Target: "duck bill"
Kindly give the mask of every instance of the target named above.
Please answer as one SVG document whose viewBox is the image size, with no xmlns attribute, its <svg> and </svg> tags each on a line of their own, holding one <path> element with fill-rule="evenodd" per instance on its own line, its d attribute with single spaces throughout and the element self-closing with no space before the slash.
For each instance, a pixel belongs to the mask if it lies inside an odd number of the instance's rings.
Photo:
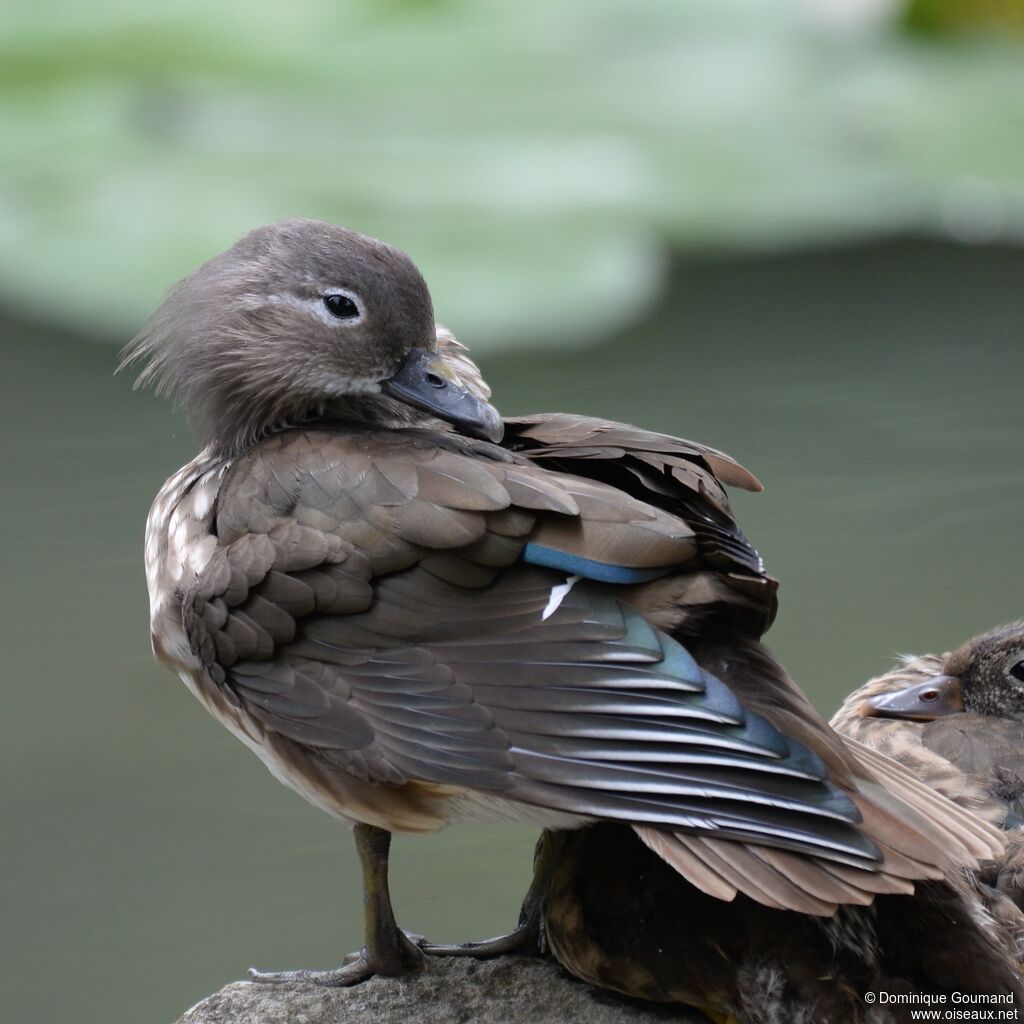
<svg viewBox="0 0 1024 1024">
<path fill-rule="evenodd" d="M 929 721 L 964 711 L 960 681 L 958 677 L 939 675 L 930 678 L 921 683 L 890 693 L 879 694 L 864 701 L 860 709 L 861 717 L 878 717 L 919 721 Z"/>
<path fill-rule="evenodd" d="M 503 421 L 495 408 L 466 389 L 444 358 L 435 352 L 420 348 L 414 348 L 396 374 L 380 385 L 386 394 L 452 424 L 465 434 L 500 443 L 504 433 Z"/>
</svg>

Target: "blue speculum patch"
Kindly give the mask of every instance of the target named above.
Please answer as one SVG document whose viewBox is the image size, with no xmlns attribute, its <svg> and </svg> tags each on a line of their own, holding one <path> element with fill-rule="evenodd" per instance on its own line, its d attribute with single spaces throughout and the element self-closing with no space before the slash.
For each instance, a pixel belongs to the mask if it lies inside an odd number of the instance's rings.
<svg viewBox="0 0 1024 1024">
<path fill-rule="evenodd" d="M 576 575 L 595 581 L 624 585 L 644 582 L 662 577 L 672 571 L 671 567 L 660 567 L 652 569 L 619 566 L 560 551 L 529 541 L 524 547 L 522 558 L 527 563 L 563 571 L 570 575 Z"/>
</svg>

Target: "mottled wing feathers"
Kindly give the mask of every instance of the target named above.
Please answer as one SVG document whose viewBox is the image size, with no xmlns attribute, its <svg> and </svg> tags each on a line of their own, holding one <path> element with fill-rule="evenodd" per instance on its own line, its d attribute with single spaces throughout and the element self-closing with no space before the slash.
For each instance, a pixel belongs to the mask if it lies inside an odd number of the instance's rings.
<svg viewBox="0 0 1024 1024">
<path fill-rule="evenodd" d="M 584 479 L 540 469 L 529 464 L 473 458 L 430 443 L 430 435 L 413 435 L 397 440 L 390 434 L 295 432 L 271 438 L 239 459 L 222 487 L 217 519 L 220 540 L 227 543 L 248 532 L 270 532 L 274 527 L 296 524 L 330 536 L 332 544 L 356 548 L 369 558 L 373 576 L 417 562 L 422 549 L 455 550 L 483 540 L 488 533 L 524 537 L 536 529 L 531 539 L 552 548 L 581 554 L 618 565 L 668 568 L 685 563 L 695 555 L 693 532 L 685 521 L 637 499 Z"/>
<path fill-rule="evenodd" d="M 705 675 L 679 645 L 648 627 L 637 614 L 608 595 L 581 584 L 545 619 L 552 581 L 547 572 L 521 566 L 507 573 L 474 602 L 445 582 L 424 580 L 417 570 L 381 581 L 373 608 L 361 616 L 308 622 L 297 655 L 344 659 L 346 679 L 361 690 L 355 698 L 391 762 L 421 778 L 479 789 L 501 789 L 517 800 L 574 813 L 721 829 L 732 836 L 771 833 L 801 846 L 803 833 L 819 829 L 808 818 L 829 818 L 841 823 L 857 817 L 847 797 L 821 781 L 821 763 L 741 708 L 721 683 Z M 874 853 L 851 829 L 838 826 L 835 841 L 845 856 L 871 857 Z M 352 646 L 373 637 L 375 653 L 360 665 L 351 665 Z M 498 758 L 506 775 L 499 780 L 480 777 Z M 439 749 L 459 755 L 440 765 L 434 758 Z"/>
<path fill-rule="evenodd" d="M 783 853 L 808 855 L 828 866 L 810 873 L 818 895 L 799 902 L 803 908 L 898 885 L 935 869 L 910 843 L 885 845 L 889 824 L 879 804 L 838 788 L 828 776 L 850 766 L 821 760 L 813 727 L 804 741 L 782 734 L 770 718 L 740 704 L 722 680 L 618 596 L 637 587 L 609 587 L 591 566 L 669 573 L 667 581 L 709 572 L 677 494 L 652 504 L 606 483 L 513 457 L 468 451 L 429 435 L 294 431 L 270 438 L 238 459 L 224 479 L 215 510 L 216 549 L 185 601 L 184 623 L 193 649 L 224 699 L 278 742 L 292 744 L 316 779 L 354 777 L 385 787 L 419 786 L 454 795 L 470 792 L 582 820 L 593 817 L 634 822 L 646 840 L 656 831 L 668 860 L 683 869 L 696 858 L 710 887 L 734 886 L 744 875 L 764 903 L 796 905 Z M 861 882 L 882 864 L 889 882 Z M 567 579 L 566 558 L 582 570 Z M 872 827 L 857 828 L 863 813 Z"/>
</svg>

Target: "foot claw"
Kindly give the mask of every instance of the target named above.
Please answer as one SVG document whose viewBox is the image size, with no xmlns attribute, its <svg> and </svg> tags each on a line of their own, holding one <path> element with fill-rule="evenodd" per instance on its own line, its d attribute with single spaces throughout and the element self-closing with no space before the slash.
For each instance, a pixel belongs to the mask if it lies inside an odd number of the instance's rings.
<svg viewBox="0 0 1024 1024">
<path fill-rule="evenodd" d="M 263 972 L 250 967 L 248 973 L 252 982 L 264 984 L 312 984 L 327 987 L 344 987 L 356 984 L 377 975 L 386 976 L 396 976 L 415 972 L 422 968 L 424 959 L 419 944 L 424 941 L 422 936 L 408 936 L 404 933 L 400 933 L 397 950 L 391 955 L 386 956 L 369 957 L 365 948 L 345 956 L 341 967 L 327 970 L 295 970 L 276 972 Z"/>
<path fill-rule="evenodd" d="M 360 954 L 354 954 L 355 959 L 347 958 L 345 964 L 341 967 L 329 970 L 294 970 L 275 972 L 265 972 L 250 968 L 248 972 L 252 982 L 263 984 L 312 984 L 327 987 L 345 987 L 367 979 L 377 972 L 371 966 Z"/>
</svg>

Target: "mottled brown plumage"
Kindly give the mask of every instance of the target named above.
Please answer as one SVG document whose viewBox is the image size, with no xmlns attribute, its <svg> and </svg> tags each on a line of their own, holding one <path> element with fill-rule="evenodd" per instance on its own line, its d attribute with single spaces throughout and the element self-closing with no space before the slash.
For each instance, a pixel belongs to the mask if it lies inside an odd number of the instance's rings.
<svg viewBox="0 0 1024 1024">
<path fill-rule="evenodd" d="M 948 798 L 1008 831 L 1006 853 L 983 865 L 977 876 L 992 912 L 1015 934 L 1014 940 L 1024 954 L 1024 920 L 999 904 L 1004 897 L 1024 909 L 1024 678 L 1024 623 L 1016 622 L 975 637 L 948 654 L 905 658 L 896 668 L 866 683 L 848 696 L 831 722 L 837 729 L 899 761 Z"/>
<path fill-rule="evenodd" d="M 561 414 L 507 421 L 504 430 L 474 363 L 448 333 L 434 327 L 427 288 L 407 258 L 377 241 L 318 222 L 293 221 L 258 230 L 174 289 L 127 356 L 147 361 L 142 380 L 157 380 L 186 406 L 207 447 L 157 495 L 146 533 L 154 651 L 279 778 L 329 813 L 355 824 L 368 895 L 367 951 L 361 964 L 316 978 L 333 984 L 414 965 L 418 954 L 395 928 L 386 891 L 386 841 L 374 830 L 429 831 L 457 821 L 520 820 L 563 829 L 602 819 L 628 823 L 657 855 L 706 891 L 727 900 L 740 891 L 766 905 L 822 914 L 941 875 L 946 866 L 992 856 L 1001 843 L 981 822 L 835 735 L 757 640 L 775 613 L 775 586 L 733 519 L 722 482 L 757 489 L 754 478 L 721 452 L 636 428 Z"/>
</svg>

